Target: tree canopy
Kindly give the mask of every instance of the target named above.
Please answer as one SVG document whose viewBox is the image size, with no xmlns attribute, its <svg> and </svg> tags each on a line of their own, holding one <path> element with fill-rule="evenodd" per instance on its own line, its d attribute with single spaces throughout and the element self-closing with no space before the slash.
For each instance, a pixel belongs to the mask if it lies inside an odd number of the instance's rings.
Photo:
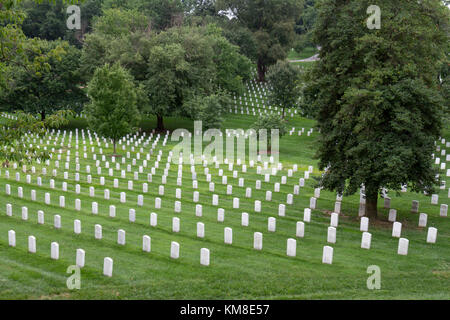
<svg viewBox="0 0 450 320">
<path fill-rule="evenodd" d="M 226 92 L 241 92 L 243 88 L 243 81 L 249 78 L 251 73 L 251 62 L 245 57 L 239 53 L 239 48 L 231 44 L 222 34 L 222 30 L 214 25 L 210 25 L 198 27 L 173 27 L 159 33 L 153 32 L 149 29 L 148 19 L 142 14 L 134 10 L 109 9 L 94 23 L 93 32 L 86 37 L 82 58 L 86 79 L 100 65 L 104 63 L 119 63 L 130 72 L 137 84 L 143 88 L 140 98 L 139 107 L 142 112 L 157 115 L 157 130 L 164 130 L 163 117 L 177 115 L 196 118 L 191 112 L 198 108 L 185 108 L 185 103 L 197 96 L 209 96 L 220 88 Z"/>
<path fill-rule="evenodd" d="M 355 193 L 362 184 L 365 188 L 366 204 L 366 216 L 376 217 L 378 196 L 382 187 L 398 191 L 405 183 L 414 191 L 431 192 L 435 183 L 437 171 L 433 168 L 431 155 L 434 150 L 434 142 L 441 133 L 443 110 L 443 100 L 439 90 L 439 69 L 445 56 L 449 38 L 449 11 L 440 0 L 403 1 L 401 7 L 395 0 L 383 0 L 376 2 L 382 9 L 381 28 L 371 30 L 366 27 L 368 1 L 341 1 L 321 0 L 318 5 L 318 19 L 314 33 L 314 41 L 321 46 L 320 59 L 309 72 L 306 93 L 308 99 L 318 111 L 318 126 L 321 132 L 318 153 L 320 169 L 327 169 L 320 182 L 325 188 L 348 194 Z"/>
<path fill-rule="evenodd" d="M 118 64 L 112 66 L 106 65 L 97 69 L 88 85 L 88 94 L 91 101 L 86 108 L 89 127 L 94 131 L 113 140 L 114 154 L 116 153 L 116 142 L 122 137 L 136 129 L 140 120 L 140 114 L 137 107 L 138 91 L 129 72 Z"/>
<path fill-rule="evenodd" d="M 269 96 L 271 103 L 276 106 L 281 106 L 282 110 L 282 118 L 284 118 L 286 108 L 296 108 L 298 105 L 298 100 L 300 96 L 299 84 L 301 72 L 299 67 L 287 61 L 278 61 L 275 65 L 271 66 L 268 71 L 267 78 L 271 85 L 271 89 Z"/>
<path fill-rule="evenodd" d="M 79 72 L 80 64 L 80 50 L 64 41 L 49 41 L 37 39 L 33 41 L 26 41 L 23 46 L 27 61 L 33 62 L 30 64 L 24 64 L 20 55 L 13 65 L 9 68 L 7 86 L 1 104 L 6 111 L 21 110 L 34 114 L 39 113 L 44 120 L 46 115 L 55 111 L 63 109 L 69 109 L 77 112 L 81 111 L 83 103 L 87 101 L 86 96 L 81 87 L 81 77 Z"/>
<path fill-rule="evenodd" d="M 258 74 L 260 81 L 264 81 L 267 68 L 278 60 L 285 59 L 287 51 L 295 37 L 295 24 L 300 14 L 303 7 L 303 0 L 286 0 L 282 1 L 276 0 L 217 0 L 217 8 L 223 10 L 230 10 L 241 25 L 246 27 L 252 33 L 255 40 Z"/>
</svg>

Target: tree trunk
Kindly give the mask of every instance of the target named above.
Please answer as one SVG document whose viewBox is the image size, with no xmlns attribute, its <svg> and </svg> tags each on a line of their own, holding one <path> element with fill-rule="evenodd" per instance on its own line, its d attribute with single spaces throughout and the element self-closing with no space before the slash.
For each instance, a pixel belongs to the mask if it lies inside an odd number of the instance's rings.
<svg viewBox="0 0 450 320">
<path fill-rule="evenodd" d="M 258 58 L 257 66 L 258 74 L 258 78 L 260 82 L 264 82 L 265 81 L 266 67 L 264 63 L 259 59 Z"/>
<path fill-rule="evenodd" d="M 163 131 L 165 130 L 163 120 L 163 116 L 159 115 L 157 115 L 157 130 L 159 131 Z"/>
<path fill-rule="evenodd" d="M 113 154 L 116 155 L 116 141 L 117 140 L 113 139 Z"/>
<path fill-rule="evenodd" d="M 377 219 L 377 210 L 378 194 L 378 189 L 372 190 L 366 188 L 366 199 L 365 212 L 365 216 L 369 218 Z"/>
<path fill-rule="evenodd" d="M 44 109 L 42 112 L 41 110 L 41 121 L 44 121 L 46 117 L 46 114 Z"/>
</svg>

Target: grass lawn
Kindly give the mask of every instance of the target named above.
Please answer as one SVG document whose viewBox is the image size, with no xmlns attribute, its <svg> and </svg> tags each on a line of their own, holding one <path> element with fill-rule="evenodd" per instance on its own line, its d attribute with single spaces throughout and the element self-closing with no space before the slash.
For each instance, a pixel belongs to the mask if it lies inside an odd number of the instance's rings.
<svg viewBox="0 0 450 320">
<path fill-rule="evenodd" d="M 317 48 L 313 47 L 305 47 L 301 52 L 297 52 L 294 50 L 290 50 L 288 53 L 288 59 L 291 60 L 299 60 L 306 59 L 313 56 L 318 53 L 318 52 Z"/>
<path fill-rule="evenodd" d="M 228 195 L 216 168 L 209 166 L 219 199 L 219 207 L 211 204 L 212 196 L 201 165 L 196 165 L 200 202 L 203 206 L 203 217 L 196 217 L 189 163 L 183 167 L 182 213 L 174 213 L 177 165 L 171 164 L 164 197 L 157 194 L 168 154 L 176 143 L 170 141 L 163 147 L 161 138 L 151 159 L 137 181 L 133 179 L 133 172 L 127 172 L 124 180 L 118 172 L 119 188 L 114 188 L 106 168 L 98 176 L 91 154 L 84 160 L 81 138 L 79 147 L 81 194 L 75 194 L 75 133 L 72 138 L 68 193 L 61 190 L 67 148 L 62 155 L 54 189 L 48 188 L 52 170 L 55 166 L 53 159 L 46 175 L 41 174 L 41 165 L 36 165 L 36 174 L 32 174 L 29 165 L 28 172 L 32 177 L 31 184 L 26 183 L 24 172 L 9 167 L 10 179 L 5 178 L 5 167 L 0 171 L 0 299 L 450 299 L 450 218 L 439 217 L 439 205 L 431 205 L 429 196 L 413 193 L 391 194 L 391 207 L 398 210 L 397 220 L 403 223 L 402 236 L 410 240 L 408 256 L 397 255 L 398 238 L 391 238 L 392 224 L 387 221 L 387 210 L 379 200 L 380 221 L 371 221 L 369 230 L 372 234 L 371 250 L 360 249 L 361 237 L 358 214 L 359 194 L 343 199 L 336 244 L 330 244 L 334 249 L 333 265 L 322 264 L 322 249 L 327 243 L 327 232 L 336 197 L 335 193 L 322 190 L 310 222 L 306 223 L 304 239 L 296 237 L 296 221 L 303 221 L 303 212 L 314 193 L 315 177 L 320 175 L 314 155 L 318 134 L 315 130 L 309 138 L 306 132 L 315 125 L 314 121 L 296 116 L 288 119 L 290 128 L 296 127 L 295 133 L 281 138 L 280 159 L 284 169 L 267 183 L 252 167 L 243 175 L 246 187 L 252 187 L 252 199 L 245 198 L 245 188 L 240 187 L 226 165 L 220 165 L 233 188 L 233 195 Z M 66 285 L 68 266 L 75 264 L 75 254 L 77 247 L 86 251 L 86 265 L 81 271 L 81 290 L 69 290 Z M 278 204 L 286 202 L 286 198 L 310 164 L 314 166 L 313 176 L 294 198 L 294 205 L 286 205 L 286 216 L 278 217 Z M 420 200 L 420 211 L 428 214 L 428 227 L 433 226 L 438 229 L 437 244 L 426 244 L 427 228 L 418 228 L 418 215 L 410 212 L 412 200 Z M 249 128 L 256 117 L 240 114 L 228 114 L 223 128 Z M 368 290 L 366 284 L 370 264 L 381 267 L 381 290 Z M 272 201 L 265 201 L 265 190 L 271 190 L 293 164 L 299 164 L 299 170 L 281 186 L 280 192 L 273 192 Z M 142 193 L 142 186 L 159 150 L 163 151 L 160 164 L 146 193 Z M 104 256 L 114 259 L 114 271 L 111 279 L 102 275 Z M 210 248 L 212 262 L 208 267 L 200 265 L 200 248 Z M 286 242 L 289 237 L 297 239 L 297 256 L 286 256 Z M 263 251 L 253 250 L 253 232 L 263 232 Z M 167 128 L 174 128 L 182 124 L 192 129 L 192 124 L 189 120 L 166 119 Z M 60 245 L 60 260 L 50 260 L 50 245 L 54 240 Z M 171 240 L 180 243 L 180 258 L 176 260 L 169 257 Z M 27 237 L 33 234 L 37 240 L 37 254 L 27 253 Z M 439 204 L 449 203 L 448 190 L 450 179 L 446 177 L 447 189 L 439 191 Z M 224 244 L 224 227 L 233 228 L 233 245 Z M 151 253 L 142 252 L 142 235 L 151 236 Z M 16 248 L 8 247 L 8 230 L 15 230 L 17 239 Z M 117 245 L 117 232 L 120 228 L 126 231 L 126 246 Z M 196 222 L 205 223 L 205 239 L 196 237 Z M 103 229 L 103 240 L 94 240 L 94 224 L 100 224 Z M 172 233 L 172 217 L 181 218 L 181 232 Z M 241 227 L 241 212 L 248 212 L 251 220 L 248 227 Z M 276 217 L 276 232 L 267 232 L 268 217 Z M 72 231 L 75 218 L 82 221 L 82 233 L 77 235 Z M 53 217 L 56 213 L 62 217 L 62 229 L 53 228 Z M 158 213 L 158 226 L 149 226 L 150 212 Z M 217 222 L 217 208 L 225 208 L 225 222 Z M 37 210 L 45 211 L 45 225 L 37 224 Z M 91 165 L 92 185 L 86 182 L 85 165 Z M 262 213 L 254 212 L 254 199 L 262 200 Z M 21 220 L 21 206 L 28 207 L 29 220 Z M 129 222 L 128 214 L 130 208 L 136 209 L 136 222 Z M 117 206 L 116 218 L 108 217 L 110 204 Z M 92 201 L 98 202 L 99 215 L 91 214 Z M 162 209 L 154 209 L 155 197 L 162 197 Z M 119 203 L 119 192 L 127 192 L 127 203 Z M 44 203 L 44 192 L 51 192 L 51 206 Z M 65 195 L 66 208 L 59 208 L 59 195 Z M 103 199 L 103 188 L 111 190 L 111 200 Z M 233 197 L 240 197 L 240 209 L 233 209 Z M 12 217 L 5 215 L 8 202 L 14 208 Z M 144 207 L 137 206 L 137 196 L 144 194 Z M 73 209 L 77 197 L 82 203 L 81 212 Z M 263 180 L 261 190 L 254 189 L 257 178 Z M 37 193 L 37 201 L 31 201 L 30 193 L 33 188 Z M 134 181 L 133 192 L 127 189 L 127 180 Z M 11 196 L 5 193 L 5 184 L 11 184 Z M 89 197 L 89 186 L 95 187 L 95 197 Z M 18 198 L 17 189 L 23 187 L 24 198 Z M 106 186 L 100 185 L 99 176 L 105 176 Z M 125 159 L 128 165 L 135 156 L 130 147 L 131 157 Z M 42 177 L 42 187 L 36 184 L 37 175 Z M 21 172 L 20 183 L 15 180 L 15 172 Z M 102 152 L 107 155 L 112 153 L 112 147 L 106 148 Z M 301 137 L 296 134 L 303 126 L 305 133 Z M 445 137 L 450 140 L 450 132 L 446 129 Z M 154 123 L 151 118 L 146 122 L 149 127 Z M 87 139 L 88 152 L 92 148 Z M 96 153 L 100 150 L 94 142 Z M 149 150 L 154 138 L 145 150 Z"/>
</svg>

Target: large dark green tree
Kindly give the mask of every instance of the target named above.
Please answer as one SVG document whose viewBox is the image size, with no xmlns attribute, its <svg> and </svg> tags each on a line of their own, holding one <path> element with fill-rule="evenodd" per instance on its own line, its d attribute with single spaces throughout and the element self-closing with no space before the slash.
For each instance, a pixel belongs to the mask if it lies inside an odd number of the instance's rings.
<svg viewBox="0 0 450 320">
<path fill-rule="evenodd" d="M 181 25 L 183 21 L 183 6 L 182 1 L 178 0 L 105 0 L 102 7 L 105 9 L 115 9 L 136 10 L 148 17 L 150 24 L 150 28 L 156 30 L 165 30 L 173 26 Z"/>
<path fill-rule="evenodd" d="M 287 49 L 291 46 L 295 36 L 295 24 L 303 7 L 303 0 L 217 0 L 217 9 L 230 10 L 241 25 L 246 27 L 252 32 L 256 45 L 256 58 L 259 81 L 265 81 L 265 75 L 269 66 L 286 57 Z"/>
<path fill-rule="evenodd" d="M 20 3 L 20 7 L 24 10 L 26 17 L 23 23 L 23 31 L 26 36 L 31 38 L 38 37 L 42 39 L 51 40 L 63 39 L 78 47 L 82 46 L 83 41 L 85 34 L 91 31 L 92 22 L 94 17 L 101 15 L 101 8 L 103 0 L 94 0 L 72 1 L 80 7 L 81 17 L 81 30 L 69 30 L 65 24 L 69 16 L 66 10 L 69 5 L 68 1 L 58 0 L 37 1 L 33 0 L 25 0 Z"/>
<path fill-rule="evenodd" d="M 176 115 L 197 118 L 191 112 L 202 108 L 192 108 L 192 104 L 185 108 L 185 103 L 196 96 L 209 96 L 221 87 L 224 91 L 237 93 L 243 90 L 243 80 L 250 78 L 251 63 L 248 59 L 239 53 L 239 48 L 233 45 L 223 37 L 221 29 L 214 25 L 209 25 L 202 27 L 174 27 L 158 33 L 150 31 L 148 18 L 135 10 L 107 9 L 94 25 L 93 32 L 86 37 L 85 46 L 83 50 L 82 64 L 88 78 L 100 64 L 118 62 L 131 73 L 138 86 L 144 86 L 144 95 L 138 104 L 142 112 L 157 116 L 157 130 L 164 130 L 164 117 Z"/>
<path fill-rule="evenodd" d="M 20 110 L 34 114 L 40 114 L 43 120 L 46 116 L 57 110 L 68 109 L 79 112 L 82 108 L 83 103 L 87 101 L 86 95 L 81 88 L 81 79 L 79 71 L 80 65 L 80 50 L 64 41 L 49 41 L 37 39 L 33 41 L 29 40 L 24 44 L 24 51 L 27 58 L 28 64 L 23 63 L 20 56 L 9 69 L 9 75 L 4 96 L 0 104 L 5 110 Z"/>
<path fill-rule="evenodd" d="M 312 42 L 312 31 L 314 27 L 317 16 L 317 12 L 315 6 L 316 0 L 305 0 L 303 11 L 297 21 L 295 28 L 295 30 L 298 35 L 292 47 L 298 52 L 302 51 L 305 47 L 314 45 Z"/>
<path fill-rule="evenodd" d="M 318 153 L 320 169 L 327 169 L 321 180 L 321 185 L 328 189 L 349 194 L 355 193 L 361 185 L 365 185 L 366 207 L 366 216 L 377 218 L 377 202 L 381 189 L 398 190 L 408 182 L 410 190 L 431 192 L 436 181 L 431 155 L 434 150 L 434 142 L 441 134 L 443 102 L 439 89 L 439 68 L 445 55 L 449 39 L 449 9 L 439 0 L 404 0 L 400 6 L 397 0 L 378 0 L 377 4 L 381 10 L 381 29 L 367 29 L 367 9 L 374 1 L 321 0 L 318 4 L 318 18 L 314 35 L 315 42 L 321 46 L 320 59 L 310 72 L 307 93 L 309 100 L 318 111 L 318 126 L 321 132 Z"/>
<path fill-rule="evenodd" d="M 39 44 L 37 40 L 28 40 L 23 33 L 21 28 L 25 14 L 17 5 L 21 0 L 3 0 L 0 5 L 0 98 L 3 102 L 9 89 L 8 85 L 14 70 L 18 67 L 25 68 L 35 73 L 39 73 L 48 69 L 48 62 L 51 57 L 47 54 L 43 53 L 39 51 Z M 38 159 L 43 160 L 48 159 L 49 155 L 48 151 L 40 149 L 35 146 L 26 145 L 24 139 L 26 134 L 43 134 L 50 127 L 57 127 L 67 123 L 67 118 L 72 113 L 66 110 L 61 110 L 51 115 L 44 120 L 39 120 L 32 114 L 21 112 L 15 112 L 11 118 L 2 121 L 0 125 L 0 158 L 4 165 L 8 165 L 9 161 L 16 161 L 20 163 L 31 162 Z M 35 51 L 34 59 L 28 59 L 28 51 Z"/>
<path fill-rule="evenodd" d="M 239 49 L 228 42 L 221 34 L 221 30 L 212 25 L 205 28 L 190 27 L 178 28 L 172 28 L 155 36 L 153 44 L 150 49 L 146 89 L 149 101 L 150 113 L 157 115 L 158 130 L 164 130 L 163 117 L 173 115 L 179 115 L 197 119 L 205 118 L 197 114 L 193 114 L 192 111 L 201 110 L 204 116 L 204 110 L 210 110 L 210 108 L 192 108 L 191 99 L 198 101 L 198 96 L 202 97 L 211 96 L 220 88 L 226 92 L 240 93 L 243 89 L 243 81 L 249 78 L 251 65 L 248 59 L 238 53 Z M 219 117 L 221 113 L 215 113 L 215 117 Z M 211 105 L 210 99 L 206 105 Z"/>
</svg>

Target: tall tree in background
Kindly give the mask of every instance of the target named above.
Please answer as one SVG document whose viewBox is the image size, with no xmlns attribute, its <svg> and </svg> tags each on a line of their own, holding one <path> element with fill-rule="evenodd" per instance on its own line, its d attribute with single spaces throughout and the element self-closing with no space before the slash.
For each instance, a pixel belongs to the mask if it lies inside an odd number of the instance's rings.
<svg viewBox="0 0 450 320">
<path fill-rule="evenodd" d="M 317 17 L 317 11 L 315 5 L 316 0 L 305 0 L 304 8 L 299 18 L 295 27 L 295 30 L 298 35 L 294 43 L 293 47 L 297 52 L 301 52 L 305 47 L 313 45 L 312 40 L 312 31 L 316 21 Z"/>
<path fill-rule="evenodd" d="M 270 67 L 267 74 L 267 78 L 272 88 L 269 94 L 269 98 L 273 106 L 281 106 L 282 110 L 282 118 L 284 118 L 286 108 L 296 108 L 298 105 L 298 100 L 300 96 L 300 92 L 298 89 L 301 73 L 301 71 L 299 67 L 285 60 L 283 61 L 279 61 L 274 65 Z"/>
<path fill-rule="evenodd" d="M 164 130 L 164 117 L 177 115 L 191 117 L 196 117 L 191 111 L 200 110 L 191 106 L 186 109 L 184 104 L 195 95 L 208 96 L 220 88 L 228 92 L 240 93 L 243 89 L 243 81 L 250 77 L 251 62 L 239 53 L 239 48 L 233 45 L 222 36 L 222 30 L 213 24 L 203 27 L 174 27 L 159 33 L 150 31 L 148 17 L 135 10 L 109 9 L 104 11 L 104 16 L 97 19 L 94 25 L 93 32 L 86 37 L 85 46 L 83 50 L 82 63 L 87 79 L 92 74 L 94 69 L 104 63 L 119 63 L 130 72 L 138 86 L 142 86 L 144 95 L 140 95 L 139 107 L 142 112 L 155 115 L 157 119 L 157 130 Z"/>
<path fill-rule="evenodd" d="M 86 96 L 80 87 L 81 77 L 79 72 L 81 51 L 64 41 L 50 41 L 35 39 L 34 41 L 28 40 L 24 46 L 24 50 L 27 60 L 31 62 L 31 65 L 24 64 L 20 61 L 16 61 L 14 65 L 9 68 L 9 76 L 7 82 L 7 87 L 0 105 L 3 109 L 11 111 L 20 110 L 33 114 L 40 114 L 43 121 L 47 115 L 56 111 L 64 109 L 69 109 L 77 112 L 81 111 L 83 103 L 87 101 Z M 45 65 L 41 68 L 35 68 L 34 65 L 40 66 L 41 64 Z"/>
<path fill-rule="evenodd" d="M 92 22 L 94 18 L 102 13 L 101 9 L 103 0 L 88 0 L 72 1 L 80 7 L 81 17 L 81 30 L 71 30 L 67 29 L 66 22 L 68 17 L 67 8 L 70 4 L 69 1 L 59 0 L 38 1 L 32 0 L 23 0 L 20 5 L 26 15 L 23 25 L 23 31 L 26 36 L 31 38 L 36 37 L 43 39 L 50 40 L 64 39 L 68 41 L 79 48 L 82 46 L 85 34 L 91 31 Z"/>
<path fill-rule="evenodd" d="M 278 60 L 286 59 L 287 50 L 294 40 L 295 34 L 294 27 L 303 7 L 303 0 L 217 0 L 217 8 L 226 11 L 230 10 L 239 22 L 241 24 L 250 30 L 253 34 L 257 48 L 257 64 L 258 76 L 260 81 L 265 81 L 265 77 L 268 67 L 273 64 Z"/>
<path fill-rule="evenodd" d="M 86 108 L 88 123 L 90 128 L 99 134 L 111 139 L 113 142 L 114 154 L 116 154 L 116 144 L 118 140 L 127 134 L 133 132 L 139 124 L 140 118 L 140 114 L 136 105 L 138 93 L 134 83 L 132 77 L 127 70 L 117 64 L 112 66 L 106 65 L 96 70 L 93 77 L 88 86 L 88 94 L 91 102 Z"/>
<path fill-rule="evenodd" d="M 82 72 L 84 77 L 88 80 L 92 76 L 97 67 L 103 66 L 105 63 L 112 64 L 118 62 L 129 71 L 134 78 L 138 81 L 145 79 L 148 60 L 148 48 L 149 42 L 153 34 L 150 30 L 150 21 L 144 14 L 135 10 L 111 9 L 106 9 L 101 17 L 97 18 L 94 23 L 92 32 L 86 36 L 81 59 Z"/>
<path fill-rule="evenodd" d="M 149 18 L 150 28 L 156 30 L 165 30 L 173 26 L 180 26 L 183 21 L 183 6 L 182 1 L 178 0 L 103 0 L 103 9 L 115 9 L 136 10 Z"/>
<path fill-rule="evenodd" d="M 199 115 L 191 112 L 198 110 L 205 110 L 205 108 L 192 108 L 191 99 L 210 96 L 220 88 L 225 92 L 240 93 L 243 89 L 243 80 L 247 80 L 250 75 L 251 65 L 250 61 L 240 54 L 238 47 L 231 45 L 221 34 L 221 30 L 213 25 L 201 28 L 195 27 L 172 28 L 155 36 L 149 51 L 146 86 L 146 91 L 149 101 L 150 113 L 157 115 L 157 130 L 164 130 L 163 118 L 167 116 L 179 115 L 197 119 Z M 211 105 L 211 100 L 206 104 Z M 221 115 L 216 113 L 217 118 Z"/>
<path fill-rule="evenodd" d="M 320 184 L 328 189 L 349 194 L 355 193 L 361 185 L 365 185 L 366 207 L 366 216 L 377 218 L 377 202 L 382 186 L 392 190 L 399 190 L 402 184 L 409 183 L 411 190 L 419 192 L 424 191 L 431 192 L 436 182 L 431 154 L 434 150 L 434 142 L 441 133 L 443 100 L 438 88 L 438 73 L 449 39 L 449 9 L 439 0 L 405 0 L 400 7 L 397 0 L 380 0 L 376 3 L 381 9 L 381 29 L 368 29 L 366 23 L 368 16 L 366 11 L 372 1 L 321 0 L 318 5 L 318 19 L 314 34 L 315 42 L 322 47 L 320 57 L 309 74 L 308 97 L 318 111 L 318 126 L 321 132 L 318 154 L 320 169 L 326 169 Z"/>
</svg>

